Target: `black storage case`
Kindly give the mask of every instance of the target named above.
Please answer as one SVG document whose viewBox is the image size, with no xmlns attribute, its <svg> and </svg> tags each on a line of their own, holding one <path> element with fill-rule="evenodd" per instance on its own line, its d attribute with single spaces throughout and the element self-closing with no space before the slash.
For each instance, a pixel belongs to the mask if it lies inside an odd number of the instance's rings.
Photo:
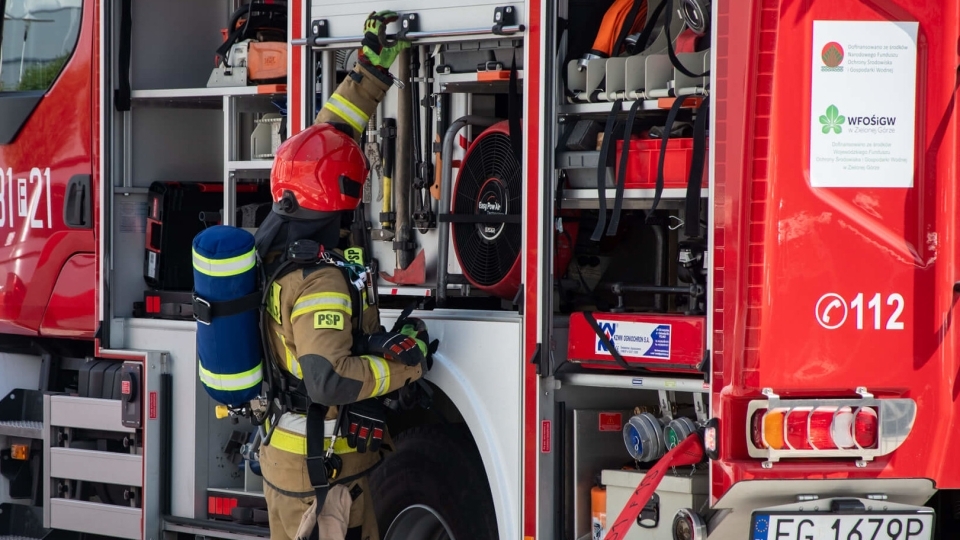
<svg viewBox="0 0 960 540">
<path fill-rule="evenodd" d="M 192 244 L 194 237 L 211 224 L 209 216 L 219 216 L 224 202 L 223 183 L 210 183 L 153 182 L 148 191 L 148 210 L 146 230 L 146 243 L 143 272 L 145 283 L 153 289 L 167 291 L 191 291 L 193 287 Z M 238 184 L 236 190 L 236 203 L 238 207 L 249 204 L 267 203 L 271 200 L 266 184 Z"/>
</svg>

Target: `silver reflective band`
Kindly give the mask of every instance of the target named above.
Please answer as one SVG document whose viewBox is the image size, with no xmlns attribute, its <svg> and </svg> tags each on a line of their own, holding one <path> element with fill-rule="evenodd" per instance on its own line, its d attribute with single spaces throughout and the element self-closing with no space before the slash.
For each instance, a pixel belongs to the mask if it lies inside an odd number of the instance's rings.
<svg viewBox="0 0 960 540">
<path fill-rule="evenodd" d="M 204 384 L 211 389 L 223 391 L 237 391 L 246 390 L 258 384 L 262 381 L 262 362 L 252 369 L 238 374 L 225 374 L 219 375 L 209 371 L 202 366 L 198 360 L 198 365 L 199 377 Z"/>
<path fill-rule="evenodd" d="M 352 316 L 352 311 L 351 302 L 347 296 L 336 293 L 319 293 L 302 297 L 300 301 L 295 304 L 293 308 L 291 318 L 295 318 L 299 315 L 312 311 L 323 309 L 327 310 L 334 309 L 342 309 L 348 316 Z"/>
<path fill-rule="evenodd" d="M 333 94 L 323 107 L 329 109 L 349 123 L 356 131 L 361 132 L 369 119 L 360 109 L 339 95 Z"/>
<path fill-rule="evenodd" d="M 204 257 L 193 250 L 193 267 L 198 271 L 204 274 L 215 277 L 226 277 L 241 274 L 253 268 L 256 263 L 256 253 L 254 249 L 249 252 L 239 256 L 221 260 L 211 259 Z"/>
</svg>

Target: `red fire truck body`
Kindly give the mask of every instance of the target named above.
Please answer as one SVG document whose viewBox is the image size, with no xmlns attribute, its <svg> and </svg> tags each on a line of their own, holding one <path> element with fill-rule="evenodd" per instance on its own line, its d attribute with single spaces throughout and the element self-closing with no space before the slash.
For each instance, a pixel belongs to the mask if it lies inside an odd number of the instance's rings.
<svg viewBox="0 0 960 540">
<path fill-rule="evenodd" d="M 433 298 L 485 296 L 470 280 L 440 285 L 442 273 L 460 274 L 470 265 L 442 253 L 440 228 L 457 226 L 442 219 L 415 237 L 426 255 L 426 279 L 407 285 L 378 280 L 381 299 L 418 299 L 422 315 L 441 341 L 439 370 L 427 377 L 450 402 L 440 409 L 466 427 L 484 472 L 499 538 L 581 538 L 590 501 L 582 499 L 577 456 L 590 446 L 569 432 L 574 409 L 617 411 L 617 432 L 641 404 L 707 407 L 694 416 L 707 449 L 705 505 L 694 508 L 709 538 L 757 538 L 759 522 L 817 501 L 873 501 L 906 514 L 933 508 L 937 525 L 916 538 L 949 538 L 954 529 L 960 466 L 949 454 L 960 442 L 956 431 L 959 362 L 953 316 L 957 299 L 957 74 L 960 13 L 949 3 L 753 0 L 694 1 L 711 9 L 707 92 L 710 100 L 703 217 L 680 215 L 668 224 L 704 219 L 706 312 L 700 314 L 704 363 L 696 370 L 630 372 L 570 355 L 579 347 L 602 347 L 589 332 L 578 334 L 556 291 L 586 256 L 575 254 L 569 268 L 557 262 L 564 224 L 579 223 L 579 246 L 592 232 L 569 213 L 595 210 L 597 185 L 572 187 L 560 159 L 559 136 L 570 123 L 592 118 L 602 127 L 616 98 L 608 64 L 604 97 L 586 103 L 572 99 L 576 57 L 564 56 L 577 28 L 575 2 L 523 1 L 498 33 L 493 30 L 496 3 L 466 6 L 401 2 L 395 9 L 421 15 L 412 42 L 451 55 L 454 46 L 490 43 L 503 74 L 511 68 L 500 52 L 513 48 L 521 68 L 522 144 L 519 269 L 518 294 L 500 304 L 437 306 Z M 84 528 L 83 505 L 69 517 L 49 501 L 75 495 L 48 465 L 57 461 L 57 401 L 77 386 L 50 375 L 50 358 L 72 358 L 60 368 L 67 372 L 99 360 L 140 367 L 144 396 L 126 429 L 137 434 L 142 479 L 132 491 L 141 537 L 192 533 L 231 538 L 265 534 L 214 518 L 216 501 L 256 499 L 248 467 L 217 486 L 210 468 L 234 469 L 220 455 L 234 428 L 209 428 L 213 407 L 195 380 L 193 318 L 172 322 L 138 316 L 131 304 L 144 300 L 144 245 L 126 247 L 129 238 L 145 235 L 151 181 L 207 181 L 224 185 L 223 208 L 234 209 L 238 181 L 269 178 L 270 162 L 242 156 L 247 143 L 231 142 L 231 131 L 242 124 L 231 107 L 267 96 L 250 109 L 261 115 L 272 110 L 270 99 L 285 99 L 285 136 L 304 130 L 334 86 L 332 64 L 359 44 L 361 14 L 389 5 L 338 6 L 319 1 L 289 0 L 285 85 L 236 89 L 182 83 L 182 73 L 209 73 L 227 18 L 241 3 L 133 2 L 132 45 L 124 46 L 123 2 L 6 0 L 0 74 L 0 330 L 0 395 L 21 387 L 48 393 L 37 432 L 4 432 L 0 413 L 0 447 L 24 446 L 44 456 L 36 491 L 26 497 L 0 493 L 0 502 L 43 507 L 43 527 L 124 536 L 112 529 Z M 505 104 L 473 74 L 460 80 L 436 70 L 428 86 L 451 95 L 452 116 L 506 117 Z M 821 111 L 829 77 L 869 73 L 884 82 L 886 70 L 897 70 L 914 95 L 884 87 Z M 426 155 L 459 162 L 487 126 L 467 121 L 454 155 L 443 155 L 441 131 Z M 899 23 L 876 32 L 915 31 L 915 48 L 855 34 L 865 22 Z M 654 190 L 626 189 L 625 209 L 648 212 Z M 906 130 L 912 149 L 838 137 L 902 135 Z M 676 96 L 649 97 L 641 114 L 664 114 Z M 394 249 L 374 240 L 381 271 L 393 273 Z M 685 190 L 667 190 L 662 208 L 680 211 Z M 393 87 L 378 118 L 399 116 Z M 379 198 L 367 204 L 371 231 L 379 229 Z M 620 243 L 611 253 L 646 252 L 646 245 Z M 843 415 L 850 442 L 844 446 L 834 431 Z M 36 71 L 40 85 L 27 86 L 24 69 Z M 310 27 L 316 19 L 329 22 L 328 34 Z M 397 316 L 399 301 L 384 310 L 385 321 Z M 44 80 L 43 67 L 59 59 L 61 64 Z M 674 530 L 663 505 L 660 528 Z M 872 508 L 851 511 L 866 523 Z M 189 504 L 168 500 L 183 489 Z M 174 475 L 167 487 L 151 473 Z M 557 368 L 583 362 L 572 374 Z M 122 66 L 132 49 L 133 68 Z"/>
</svg>

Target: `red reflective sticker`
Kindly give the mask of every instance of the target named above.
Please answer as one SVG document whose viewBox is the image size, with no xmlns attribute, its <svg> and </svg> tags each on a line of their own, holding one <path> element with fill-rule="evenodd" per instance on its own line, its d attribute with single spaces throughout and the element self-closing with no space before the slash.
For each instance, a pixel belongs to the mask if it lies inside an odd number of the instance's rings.
<svg viewBox="0 0 960 540">
<path fill-rule="evenodd" d="M 152 390 L 149 394 L 149 420 L 157 419 L 157 392 Z"/>
<path fill-rule="evenodd" d="M 550 453 L 551 449 L 551 420 L 542 420 L 541 439 L 541 453 Z"/>
</svg>

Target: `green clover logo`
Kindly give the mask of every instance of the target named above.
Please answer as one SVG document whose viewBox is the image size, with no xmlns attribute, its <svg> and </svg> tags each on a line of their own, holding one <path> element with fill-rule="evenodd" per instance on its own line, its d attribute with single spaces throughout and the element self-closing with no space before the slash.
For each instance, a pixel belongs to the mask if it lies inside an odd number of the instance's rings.
<svg viewBox="0 0 960 540">
<path fill-rule="evenodd" d="M 832 130 L 837 134 L 840 134 L 842 130 L 841 126 L 845 121 L 845 117 L 839 114 L 838 108 L 834 105 L 830 105 L 826 110 L 826 114 L 819 117 L 819 121 L 823 125 L 822 129 L 822 133 L 827 134 Z"/>
</svg>

